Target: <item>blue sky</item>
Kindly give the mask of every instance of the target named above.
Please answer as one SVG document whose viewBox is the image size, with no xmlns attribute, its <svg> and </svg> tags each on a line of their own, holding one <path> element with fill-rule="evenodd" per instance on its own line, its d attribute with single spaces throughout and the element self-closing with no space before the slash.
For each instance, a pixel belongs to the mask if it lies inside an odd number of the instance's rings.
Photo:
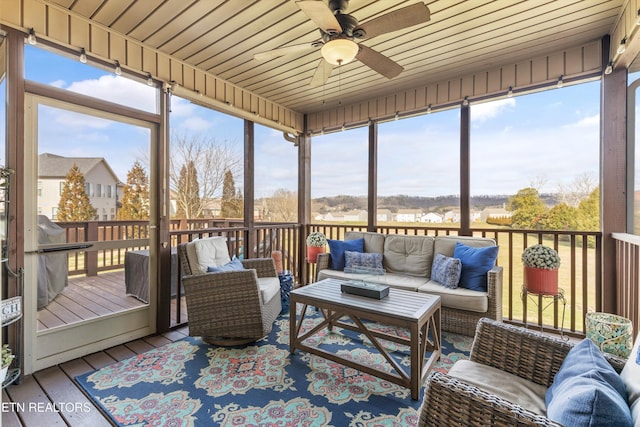
<svg viewBox="0 0 640 427">
<path fill-rule="evenodd" d="M 599 99 L 600 82 L 596 81 L 524 96 L 517 96 L 471 106 L 471 172 L 472 194 L 512 194 L 535 183 L 542 192 L 554 192 L 583 175 L 592 176 L 595 184 L 598 177 Z M 379 195 L 403 194 L 418 196 L 435 196 L 459 193 L 459 109 L 379 124 Z M 149 148 L 147 130 L 52 110 L 41 112 L 42 128 L 47 129 L 40 134 L 39 151 L 71 156 L 105 157 L 121 180 L 126 180 L 126 173 L 136 159 L 143 160 Z M 57 56 L 27 45 L 26 78 L 151 111 L 156 106 L 155 91 L 148 86 L 81 63 L 75 59 Z M 365 195 L 367 174 L 367 128 L 361 128 L 314 137 L 312 141 L 312 197 L 342 194 Z M 256 124 L 256 197 L 268 196 L 281 187 L 295 192 L 297 184 L 297 148 L 283 138 L 281 132 Z M 173 96 L 171 130 L 227 141 L 237 148 L 237 156 L 242 156 L 243 127 L 242 120 L 197 106 Z M 242 176 L 236 176 L 236 185 L 242 187 Z"/>
<path fill-rule="evenodd" d="M 544 183 L 539 189 L 544 192 L 555 192 L 562 186 L 569 186 L 577 177 L 587 174 L 597 183 L 598 174 L 599 114 L 599 81 L 563 88 L 525 96 L 519 96 L 471 105 L 471 187 L 473 195 L 494 194 L 515 194 L 519 189 L 535 184 Z M 400 194 L 431 196 L 459 194 L 459 108 L 445 111 L 379 124 L 378 195 Z M 334 188 L 354 188 L 352 194 L 366 194 L 367 130 L 357 129 L 314 138 L 312 146 L 312 169 L 322 185 L 313 186 L 313 196 L 329 195 Z M 330 169 L 323 166 L 330 163 Z"/>
</svg>

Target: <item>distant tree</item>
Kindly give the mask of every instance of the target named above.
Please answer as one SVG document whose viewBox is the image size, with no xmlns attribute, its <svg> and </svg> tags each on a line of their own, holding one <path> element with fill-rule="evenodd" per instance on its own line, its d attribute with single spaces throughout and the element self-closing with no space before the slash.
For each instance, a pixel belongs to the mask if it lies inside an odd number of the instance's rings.
<svg viewBox="0 0 640 427">
<path fill-rule="evenodd" d="M 171 190 L 180 195 L 180 180 L 182 169 L 186 166 L 188 172 L 192 163 L 195 171 L 198 185 L 199 202 L 195 204 L 195 199 L 190 199 L 194 203 L 190 208 L 193 217 L 200 217 L 210 201 L 216 198 L 221 197 L 225 173 L 228 169 L 233 173 L 238 173 L 242 165 L 241 159 L 237 155 L 229 141 L 220 141 L 210 137 L 173 133 L 171 139 L 171 151 L 169 173 Z M 185 208 L 187 214 L 190 210 Z"/>
<path fill-rule="evenodd" d="M 244 199 L 242 191 L 239 189 L 237 189 L 234 203 L 234 207 L 235 217 L 240 218 L 244 217 Z"/>
<path fill-rule="evenodd" d="M 600 231 L 600 190 L 598 186 L 584 199 L 579 204 L 577 210 L 577 229 L 581 231 Z"/>
<path fill-rule="evenodd" d="M 491 225 L 502 226 L 511 226 L 512 224 L 512 218 L 510 217 L 489 217 L 486 219 L 486 223 Z"/>
<path fill-rule="evenodd" d="M 266 218 L 271 221 L 286 222 L 293 222 L 297 220 L 297 192 L 284 189 L 277 189 L 272 196 L 266 199 Z"/>
<path fill-rule="evenodd" d="M 225 218 L 243 218 L 243 198 L 240 192 L 236 192 L 234 179 L 231 171 L 227 170 L 224 176 L 221 205 L 221 216 Z"/>
<path fill-rule="evenodd" d="M 145 171 L 140 162 L 137 160 L 127 174 L 127 182 L 123 190 L 123 194 L 121 202 L 121 207 L 118 211 L 117 218 L 121 220 L 130 220 L 149 219 L 149 181 Z"/>
<path fill-rule="evenodd" d="M 546 185 L 548 180 L 546 176 L 540 175 L 539 175 L 529 181 L 529 188 L 535 189 L 539 192 Z"/>
<path fill-rule="evenodd" d="M 74 164 L 67 174 L 64 181 L 62 193 L 58 204 L 57 221 L 80 221 L 95 220 L 98 211 L 91 205 L 90 201 L 85 189 L 85 179 L 78 166 Z"/>
<path fill-rule="evenodd" d="M 533 229 L 537 228 L 539 222 L 546 209 L 544 204 L 540 197 L 538 190 L 530 187 L 519 190 L 517 194 L 508 199 L 507 209 L 513 212 L 512 219 L 512 228 Z"/>
<path fill-rule="evenodd" d="M 577 225 L 576 212 L 576 208 L 574 208 L 565 203 L 559 203 L 543 214 L 538 224 L 538 228 L 546 230 L 575 230 Z"/>
<path fill-rule="evenodd" d="M 182 166 L 177 184 L 177 218 L 198 218 L 202 217 L 202 210 L 203 206 L 201 200 L 199 192 L 200 188 L 198 181 L 196 168 L 194 161 L 189 161 L 187 165 Z"/>
<path fill-rule="evenodd" d="M 587 198 L 597 186 L 597 183 L 591 174 L 585 173 L 578 176 L 568 185 L 560 185 L 558 188 L 558 200 L 567 204 L 572 207 L 578 207 L 581 201 Z"/>
</svg>

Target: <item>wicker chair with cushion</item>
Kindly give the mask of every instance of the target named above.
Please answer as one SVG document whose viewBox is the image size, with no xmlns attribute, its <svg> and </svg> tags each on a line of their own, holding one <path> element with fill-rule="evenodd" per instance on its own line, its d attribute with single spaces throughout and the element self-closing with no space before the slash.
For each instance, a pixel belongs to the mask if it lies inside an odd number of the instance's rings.
<svg viewBox="0 0 640 427">
<path fill-rule="evenodd" d="M 271 258 L 259 258 L 239 260 L 230 260 L 225 237 L 212 237 L 178 245 L 178 253 L 182 274 L 182 282 L 184 287 L 188 314 L 189 332 L 190 336 L 201 336 L 206 342 L 218 345 L 238 345 L 253 342 L 265 336 L 271 331 L 273 323 L 281 311 L 280 286 L 274 263 Z"/>
<path fill-rule="evenodd" d="M 563 425 L 549 418 L 545 401 L 546 393 L 570 350 L 580 344 L 592 344 L 583 342 L 578 343 L 570 342 L 519 327 L 484 318 L 479 321 L 469 360 L 458 360 L 448 373 L 432 372 L 427 379 L 418 426 L 517 426 L 557 426 Z M 602 361 L 615 377 L 624 368 L 625 360 L 605 354 Z M 570 392 L 575 395 L 575 387 Z"/>
</svg>

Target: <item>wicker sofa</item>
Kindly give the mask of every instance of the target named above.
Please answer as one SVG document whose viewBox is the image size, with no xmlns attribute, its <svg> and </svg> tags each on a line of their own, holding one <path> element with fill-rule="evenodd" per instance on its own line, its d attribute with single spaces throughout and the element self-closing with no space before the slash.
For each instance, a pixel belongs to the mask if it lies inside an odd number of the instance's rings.
<svg viewBox="0 0 640 427">
<path fill-rule="evenodd" d="M 493 239 L 477 237 L 457 236 L 413 236 L 352 231 L 345 233 L 344 240 L 364 239 L 364 253 L 382 253 L 382 263 L 385 271 L 383 275 L 366 277 L 367 281 L 385 284 L 396 288 L 433 294 L 441 296 L 441 321 L 443 330 L 473 337 L 479 319 L 486 317 L 498 320 L 502 320 L 502 267 L 494 266 L 487 274 L 488 287 L 486 292 L 462 288 L 451 289 L 431 280 L 431 267 L 436 252 L 452 258 L 457 241 L 468 246 L 480 248 L 497 245 Z M 325 278 L 360 279 L 362 275 L 331 269 L 331 253 L 318 254 L 316 280 L 321 280 Z"/>
<path fill-rule="evenodd" d="M 423 402 L 420 409 L 419 427 L 472 425 L 477 426 L 505 426 L 509 425 L 528 426 L 559 426 L 560 424 L 548 418 L 545 405 L 545 392 L 552 383 L 569 351 L 578 343 L 566 341 L 534 331 L 485 318 L 480 320 L 471 350 L 470 361 L 465 360 L 457 361 L 447 375 L 434 370 L 426 380 Z M 638 342 L 628 363 L 634 366 L 625 367 L 625 360 L 605 354 L 605 358 L 618 373 L 622 372 L 621 379 L 626 375 L 626 386 L 636 426 L 640 425 L 640 403 L 632 404 L 632 399 L 639 401 L 640 385 L 636 380 L 640 367 L 635 361 L 638 348 Z"/>
</svg>

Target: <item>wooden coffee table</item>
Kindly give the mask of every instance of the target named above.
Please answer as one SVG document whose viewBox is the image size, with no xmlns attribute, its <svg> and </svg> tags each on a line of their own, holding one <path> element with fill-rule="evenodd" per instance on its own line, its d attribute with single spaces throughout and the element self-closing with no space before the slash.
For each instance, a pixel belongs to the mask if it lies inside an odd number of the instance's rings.
<svg viewBox="0 0 640 427">
<path fill-rule="evenodd" d="M 413 400 L 419 399 L 420 388 L 429 372 L 441 355 L 440 318 L 440 296 L 389 288 L 389 295 L 381 300 L 343 293 L 340 288 L 342 280 L 334 279 L 326 279 L 294 290 L 290 294 L 290 352 L 294 355 L 296 348 L 362 371 L 410 389 Z M 387 372 L 346 359 L 322 349 L 304 344 L 305 340 L 325 328 L 331 330 L 333 325 L 365 334 L 392 367 L 394 372 Z M 379 343 L 380 339 L 408 345 L 410 349 L 410 369 L 409 373 L 393 359 L 386 349 Z M 307 332 L 301 334 L 301 328 L 308 306 L 314 306 L 320 309 L 324 317 L 322 322 Z M 409 338 L 384 333 L 369 329 L 363 320 L 375 321 L 386 325 L 406 328 L 409 332 Z M 296 314 L 297 304 L 303 304 L 300 318 Z M 347 317 L 353 322 L 347 323 L 340 320 Z"/>
</svg>

